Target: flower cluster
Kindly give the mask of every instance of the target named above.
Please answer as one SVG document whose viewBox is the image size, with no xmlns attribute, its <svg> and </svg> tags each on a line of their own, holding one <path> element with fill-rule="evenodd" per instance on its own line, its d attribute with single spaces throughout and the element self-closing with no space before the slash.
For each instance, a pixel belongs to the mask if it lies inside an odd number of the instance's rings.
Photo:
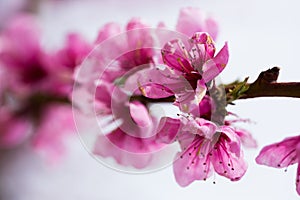
<svg viewBox="0 0 300 200">
<path fill-rule="evenodd" d="M 100 31 L 96 41 L 100 43 L 86 60 L 87 66 L 82 66 L 78 71 L 76 81 L 78 87 L 73 94 L 73 101 L 75 105 L 94 117 L 94 112 L 101 127 L 92 148 L 93 154 L 102 157 L 113 157 L 118 164 L 143 169 L 155 164 L 160 152 L 172 143 L 179 143 L 181 150 L 175 155 L 173 166 L 176 179 L 181 186 L 186 186 L 195 180 L 206 180 L 214 171 L 220 175 L 228 178 L 233 181 L 239 180 L 246 173 L 247 165 L 243 158 L 242 143 L 250 147 L 256 147 L 255 141 L 247 131 L 233 127 L 234 122 L 226 118 L 229 114 L 225 108 L 226 104 L 225 93 L 215 80 L 228 64 L 229 53 L 227 43 L 217 52 L 214 41 L 217 35 L 217 27 L 215 22 L 211 19 L 201 21 L 194 18 L 200 16 L 199 10 L 192 8 L 182 9 L 176 29 L 182 33 L 166 31 L 162 22 L 158 27 L 152 28 L 136 17 L 127 24 L 124 35 L 120 25 L 113 23 L 106 24 Z M 152 112 L 149 105 L 154 102 L 170 102 L 179 109 L 178 117 L 157 116 Z M 82 96 L 86 96 L 86 104 L 82 104 Z M 159 51 L 153 47 L 159 47 Z M 95 102 L 92 106 L 90 102 Z"/>
<path fill-rule="evenodd" d="M 3 30 L 0 34 L 0 78 L 1 82 L 0 91 L 0 149 L 12 148 L 25 142 L 29 141 L 36 150 L 44 155 L 48 161 L 53 162 L 59 160 L 65 151 L 64 138 L 75 132 L 72 110 L 69 98 L 73 84 L 73 73 L 75 68 L 91 50 L 91 45 L 89 44 L 77 34 L 72 34 L 68 35 L 66 44 L 63 48 L 52 52 L 47 52 L 41 43 L 42 36 L 37 23 L 34 17 L 27 14 L 23 14 L 12 19 Z"/>
<path fill-rule="evenodd" d="M 247 84 L 247 79 L 243 82 L 238 82 L 225 89 L 217 80 L 219 76 L 228 64 L 229 50 L 227 41 L 218 52 L 214 41 L 217 37 L 218 31 L 217 23 L 212 18 L 205 18 L 198 8 L 184 8 L 180 12 L 175 31 L 169 31 L 162 21 L 154 28 L 138 18 L 131 19 L 125 27 L 113 22 L 105 24 L 100 30 L 94 42 L 89 43 L 76 33 L 68 34 L 64 47 L 51 52 L 43 48 L 40 30 L 33 16 L 23 14 L 9 22 L 0 33 L 0 149 L 12 148 L 28 141 L 34 149 L 45 155 L 49 161 L 54 162 L 61 158 L 65 151 L 65 138 L 75 132 L 74 116 L 80 116 L 77 120 L 89 126 L 91 121 L 95 124 L 83 130 L 84 138 L 90 132 L 96 131 L 96 137 L 88 138 L 92 153 L 101 158 L 113 158 L 119 165 L 141 169 L 146 169 L 155 166 L 169 164 L 163 160 L 165 155 L 170 156 L 169 147 L 178 146 L 172 158 L 174 175 L 178 184 L 184 188 L 196 180 L 206 180 L 215 173 L 234 181 L 240 180 L 248 168 L 243 156 L 243 146 L 252 148 L 257 146 L 256 142 L 248 131 L 235 126 L 236 121 L 245 121 L 227 110 L 227 105 L 245 94 L 251 85 Z M 281 142 L 264 147 L 256 160 L 258 164 L 281 168 L 300 162 L 300 140 L 298 136 L 288 138 Z M 254 87 L 271 84 L 278 79 L 278 67 L 261 74 L 259 80 L 253 83 Z M 151 109 L 152 103 L 168 103 L 175 107 L 177 115 L 169 115 L 162 112 L 158 114 Z M 298 165 L 296 187 L 300 196 L 300 169 Z M 258 92 L 257 96 L 263 96 L 263 92 Z M 284 96 L 280 88 L 280 96 Z"/>
</svg>

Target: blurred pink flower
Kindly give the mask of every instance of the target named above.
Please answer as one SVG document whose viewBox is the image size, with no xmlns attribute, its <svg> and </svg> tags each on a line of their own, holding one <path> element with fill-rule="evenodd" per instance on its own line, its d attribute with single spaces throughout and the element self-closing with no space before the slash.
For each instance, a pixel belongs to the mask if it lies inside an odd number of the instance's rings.
<svg viewBox="0 0 300 200">
<path fill-rule="evenodd" d="M 51 163 L 55 163 L 63 158 L 66 153 L 66 143 L 69 136 L 75 134 L 75 124 L 74 124 L 72 108 L 67 105 L 51 104 L 53 105 L 48 106 L 44 109 L 43 114 L 40 120 L 39 124 L 36 128 L 35 133 L 32 140 L 33 148 L 42 155 Z"/>
<path fill-rule="evenodd" d="M 203 16 L 204 14 L 199 8 L 189 7 L 181 9 L 176 28 L 176 30 L 185 34 L 189 37 L 190 37 L 196 32 L 207 32 L 215 39 L 217 38 L 218 30 L 218 26 L 216 21 L 212 18 L 206 18 Z"/>
<path fill-rule="evenodd" d="M 153 158 L 153 152 L 157 152 L 161 148 L 166 145 L 157 140 L 155 133 L 156 133 L 157 125 L 155 118 L 150 116 L 145 106 L 138 102 L 131 102 L 128 107 L 126 105 L 121 107 L 116 106 L 116 111 L 121 112 L 114 115 L 119 118 L 123 122 L 112 131 L 105 135 L 101 134 L 97 137 L 97 140 L 93 152 L 94 154 L 99 155 L 103 157 L 112 157 L 120 164 L 124 166 L 132 166 L 138 169 L 144 168 L 148 166 L 151 162 Z"/>
<path fill-rule="evenodd" d="M 47 57 L 41 47 L 40 42 L 40 32 L 37 24 L 33 16 L 27 15 L 20 15 L 13 19 L 8 25 L 5 30 L 1 33 L 0 38 L 1 43 L 0 48 L 0 63 L 2 63 L 2 67 L 7 71 L 6 74 L 12 76 L 11 79 L 14 85 L 10 85 L 19 93 L 26 92 L 24 93 L 35 91 L 41 88 L 45 88 L 49 86 L 48 79 L 49 78 L 47 70 Z"/>
<path fill-rule="evenodd" d="M 32 132 L 32 128 L 33 128 L 30 122 L 27 118 L 23 117 L 16 117 L 4 107 L 0 108 L 0 149 L 7 148 L 11 148 L 21 144 L 22 143 L 29 137 Z"/>
<path fill-rule="evenodd" d="M 300 195 L 300 164 L 299 166 L 300 158 L 300 136 L 293 136 L 295 137 L 290 137 L 283 140 L 283 141 L 266 146 L 262 149 L 259 155 L 257 156 L 256 161 L 259 164 L 268 166 L 276 168 L 285 168 L 298 162 L 298 166 L 296 178 L 296 189 L 298 194 Z"/>
<path fill-rule="evenodd" d="M 19 15 L 10 22 L 0 34 L 0 80 L 6 83 L 1 84 L 0 90 L 1 116 L 0 120 L 1 128 L 1 146 L 12 148 L 28 139 L 33 143 L 34 148 L 43 153 L 48 160 L 52 162 L 58 161 L 62 157 L 65 150 L 64 146 L 66 135 L 75 132 L 73 121 L 72 108 L 68 99 L 73 83 L 73 73 L 75 66 L 79 65 L 91 49 L 91 46 L 76 34 L 68 36 L 68 41 L 65 47 L 57 53 L 52 55 L 44 50 L 41 44 L 41 36 L 39 27 L 34 16 L 28 15 Z"/>
<path fill-rule="evenodd" d="M 74 82 L 74 71 L 77 66 L 79 66 L 92 50 L 93 49 L 93 45 L 87 42 L 82 36 L 77 33 L 71 33 L 67 35 L 65 45 L 51 56 L 48 56 L 52 59 L 48 61 L 52 65 L 48 65 L 47 69 L 49 73 L 51 80 L 53 90 L 61 95 L 67 96 L 71 93 Z"/>
</svg>

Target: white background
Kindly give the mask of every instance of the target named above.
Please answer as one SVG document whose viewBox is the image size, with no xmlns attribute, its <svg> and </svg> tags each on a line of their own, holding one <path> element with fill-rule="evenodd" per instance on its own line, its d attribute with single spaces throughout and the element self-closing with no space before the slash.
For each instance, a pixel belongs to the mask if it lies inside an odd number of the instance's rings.
<svg viewBox="0 0 300 200">
<path fill-rule="evenodd" d="M 254 160 L 260 148 L 264 145 L 278 141 L 288 136 L 300 134 L 300 100 L 283 98 L 258 98 L 238 101 L 236 106 L 231 106 L 230 110 L 245 118 L 249 118 L 256 122 L 242 126 L 251 131 L 259 144 L 259 148 L 255 150 L 245 150 L 245 155 L 249 165 L 248 171 L 241 181 L 233 183 L 219 176 L 213 177 L 207 181 L 195 182 L 187 188 L 182 188 L 176 184 L 170 167 L 155 173 L 140 175 L 124 174 L 105 167 L 90 157 L 77 138 L 73 138 L 69 143 L 70 152 L 65 161 L 55 166 L 50 166 L 45 163 L 26 146 L 16 151 L 12 151 L 1 157 L 2 165 L 0 171 L 0 198 L 4 200 L 49 200 L 55 199 L 90 200 L 143 199 L 147 200 L 160 199 L 228 199 L 232 200 L 245 199 L 267 199 L 280 200 L 285 199 L 292 200 L 298 198 L 295 188 L 296 165 L 288 168 L 288 172 L 278 169 L 274 169 L 256 165 Z M 281 66 L 279 81 L 300 81 L 299 45 L 300 41 L 300 5 L 297 0 L 276 1 L 266 0 L 239 1 L 235 0 L 220 1 L 214 0 L 197 0 L 123 1 L 78 1 L 70 1 L 59 4 L 55 3 L 44 3 L 39 14 L 42 27 L 44 31 L 44 37 L 43 41 L 50 49 L 59 47 L 66 33 L 70 31 L 80 32 L 92 41 L 96 37 L 97 31 L 104 22 L 115 21 L 125 24 L 132 16 L 140 16 L 154 26 L 162 19 L 171 29 L 175 25 L 180 8 L 189 5 L 196 6 L 217 19 L 220 25 L 220 32 L 217 42 L 219 47 L 228 40 L 230 51 L 230 61 L 221 78 L 224 84 L 250 75 L 250 81 L 254 81 L 260 71 L 276 66 Z M 213 184 L 214 179 L 217 183 Z"/>
</svg>

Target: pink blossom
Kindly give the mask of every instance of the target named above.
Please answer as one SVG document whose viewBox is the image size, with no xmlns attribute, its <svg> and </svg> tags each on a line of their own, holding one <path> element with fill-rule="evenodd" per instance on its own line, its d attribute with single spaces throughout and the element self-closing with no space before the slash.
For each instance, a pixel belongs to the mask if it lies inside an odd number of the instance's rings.
<svg viewBox="0 0 300 200">
<path fill-rule="evenodd" d="M 97 139 L 93 152 L 95 154 L 104 157 L 112 157 L 120 164 L 124 166 L 132 166 L 139 169 L 147 167 L 152 161 L 154 152 L 156 152 L 160 149 L 165 145 L 157 140 L 155 135 L 152 133 L 156 133 L 157 123 L 155 118 L 151 117 L 148 112 L 144 105 L 138 102 L 131 102 L 128 108 L 125 107 L 121 108 L 116 108 L 119 113 L 115 113 L 116 117 L 121 116 L 122 124 L 109 133 L 105 135 L 100 134 Z"/>
<path fill-rule="evenodd" d="M 85 58 L 90 52 L 92 49 L 92 45 L 87 42 L 82 36 L 77 33 L 71 33 L 67 35 L 66 40 L 65 46 L 56 53 L 56 58 L 59 62 L 62 65 L 67 68 L 74 69 L 76 66 L 80 65 Z"/>
<path fill-rule="evenodd" d="M 52 55 L 49 56 L 48 61 L 47 70 L 49 74 L 49 78 L 51 82 L 52 91 L 58 94 L 67 96 L 72 91 L 73 83 L 74 83 L 73 78 L 74 69 L 81 64 L 86 57 L 92 49 L 92 44 L 90 44 L 80 35 L 76 33 L 71 33 L 67 35 L 65 44 L 62 49 L 60 49 Z"/>
<path fill-rule="evenodd" d="M 0 119 L 1 147 L 12 147 L 23 142 L 28 138 L 33 144 L 34 148 L 43 153 L 52 162 L 56 161 L 63 155 L 64 149 L 64 141 L 67 132 L 73 132 L 74 128 L 72 111 L 68 101 L 68 93 L 61 88 L 70 88 L 73 84 L 72 76 L 73 68 L 81 62 L 88 51 L 88 45 L 81 40 L 78 35 L 70 35 L 67 47 L 55 56 L 48 53 L 44 50 L 41 44 L 41 36 L 39 28 L 34 16 L 26 15 L 20 15 L 12 20 L 0 35 L 0 79 L 6 83 L 1 85 L 0 91 L 1 115 Z"/>
<path fill-rule="evenodd" d="M 184 187 L 196 180 L 205 180 L 211 176 L 214 171 L 220 175 L 230 179 L 232 181 L 237 181 L 246 173 L 247 165 L 243 158 L 243 153 L 240 147 L 240 140 L 238 136 L 230 126 L 224 126 L 218 127 L 213 122 L 200 118 L 189 119 L 180 126 L 178 126 L 178 123 L 183 123 L 178 120 L 177 123 L 177 127 L 181 127 L 176 132 L 176 137 L 181 147 L 182 151 L 178 153 L 173 164 L 173 168 L 176 180 L 178 184 Z M 169 134 L 174 135 L 174 129 L 168 129 L 166 130 Z"/>
<path fill-rule="evenodd" d="M 195 88 L 197 80 L 202 79 L 207 83 L 213 79 L 219 74 L 220 74 L 227 65 L 229 56 L 227 42 L 223 47 L 217 55 L 215 55 L 215 48 L 214 43 L 211 37 L 206 33 L 202 33 L 198 32 L 193 35 L 190 40 L 190 46 L 186 47 L 180 40 L 174 40 L 170 42 L 165 45 L 162 51 L 162 55 L 165 63 L 170 67 L 183 76 L 190 82 L 192 87 Z"/>
<path fill-rule="evenodd" d="M 57 104 L 57 105 L 53 104 L 53 105 L 46 107 L 44 111 L 38 127 L 36 127 L 35 134 L 32 141 L 33 148 L 42 155 L 51 163 L 55 163 L 61 160 L 66 153 L 66 145 L 65 143 L 67 138 L 75 133 L 75 125 L 73 120 L 73 116 L 72 109 L 70 106 L 61 105 Z"/>
<path fill-rule="evenodd" d="M 24 142 L 29 137 L 32 132 L 32 128 L 33 128 L 30 122 L 27 118 L 23 117 L 22 116 L 18 117 L 13 116 L 12 112 L 3 107 L 1 108 L 0 109 L 0 148 L 12 148 Z"/>
<path fill-rule="evenodd" d="M 100 135 L 97 139 L 93 153 L 100 156 L 105 157 L 112 157 L 120 164 L 124 166 L 132 166 L 138 169 L 146 168 L 151 162 L 153 158 L 153 153 L 159 150 L 164 145 L 157 142 L 154 137 L 145 139 L 141 138 L 134 137 L 130 135 L 118 128 L 106 136 Z"/>
<path fill-rule="evenodd" d="M 299 185 L 300 177 L 300 164 L 299 166 L 300 158 L 300 136 L 293 136 L 295 137 L 290 137 L 283 140 L 283 141 L 266 146 L 262 149 L 259 155 L 257 156 L 256 161 L 259 164 L 268 166 L 276 168 L 285 168 L 298 162 L 298 166 L 296 178 L 296 189 L 298 194 L 300 195 L 300 183 Z"/>
<path fill-rule="evenodd" d="M 176 105 L 179 106 L 182 111 L 189 113 L 198 112 L 199 104 L 206 93 L 207 88 L 205 84 L 215 78 L 221 72 L 228 62 L 228 49 L 226 44 L 217 56 L 214 57 L 215 50 L 214 45 L 210 37 L 205 33 L 196 33 L 194 37 L 191 39 L 192 43 L 190 50 L 186 48 L 180 40 L 174 40 L 166 44 L 163 49 L 162 52 L 163 59 L 167 67 L 151 67 L 137 72 L 127 79 L 124 87 L 134 88 L 135 85 L 139 85 L 140 89 L 143 91 L 143 95 L 150 98 L 160 98 L 170 96 L 175 93 L 176 101 Z"/>
<path fill-rule="evenodd" d="M 191 67 L 189 76 L 184 77 L 179 69 L 177 73 L 171 70 L 172 66 L 166 67 L 159 64 L 159 52 L 153 51 L 155 46 L 161 46 L 161 42 L 165 40 L 164 34 L 160 37 L 159 31 L 150 30 L 148 25 L 138 18 L 134 18 L 123 28 L 115 23 L 106 24 L 99 32 L 96 42 L 101 46 L 93 52 L 96 60 L 88 70 L 82 73 L 89 75 L 79 81 L 82 85 L 80 94 L 84 90 L 89 94 L 86 102 L 95 102 L 94 106 L 98 120 L 101 125 L 97 141 L 93 149 L 93 153 L 105 157 L 113 157 L 119 164 L 133 166 L 137 168 L 144 168 L 151 162 L 152 152 L 158 150 L 165 145 L 162 141 L 162 132 L 157 133 L 158 127 L 157 119 L 148 112 L 147 105 L 143 105 L 143 102 L 129 101 L 129 97 L 133 95 L 141 95 L 152 98 L 159 98 L 166 97 L 176 94 L 176 98 L 180 100 L 183 111 L 185 104 L 192 103 L 197 106 L 205 95 L 206 89 L 205 83 L 202 79 L 202 75 L 195 69 Z M 196 45 L 201 46 L 199 51 L 204 54 L 198 57 L 196 62 L 201 59 L 207 61 L 211 59 L 223 63 L 227 48 L 221 54 L 214 57 L 213 45 L 203 39 L 199 42 L 197 37 L 195 37 Z M 78 101 L 81 95 L 75 95 L 74 102 Z M 214 78 L 217 74 L 212 74 L 209 81 Z M 88 109 L 92 112 L 94 111 L 91 105 Z M 113 40 L 108 40 L 112 37 L 116 38 Z M 207 35 L 206 40 L 211 40 Z M 186 58 L 186 62 L 192 62 Z M 123 31 L 128 31 L 121 35 Z M 193 82 L 193 87 L 189 84 Z M 89 61 L 93 62 L 92 57 Z M 110 127 L 108 130 L 104 127 Z"/>
<path fill-rule="evenodd" d="M 203 14 L 199 8 L 188 7 L 186 8 L 181 9 L 176 28 L 176 30 L 185 34 L 190 37 L 191 36 L 196 32 L 208 32 L 212 37 L 212 38 L 216 39 L 218 32 L 218 26 L 215 20 L 211 18 L 204 18 Z"/>
<path fill-rule="evenodd" d="M 97 44 L 98 44 L 109 38 L 117 35 L 121 33 L 121 26 L 117 23 L 111 22 L 106 24 L 99 30 L 97 38 L 95 42 Z"/>
<path fill-rule="evenodd" d="M 33 17 L 28 15 L 22 15 L 15 18 L 3 32 L 0 36 L 1 43 L 0 50 L 0 61 L 5 69 L 6 69 L 16 84 L 18 84 L 18 87 L 14 87 L 21 91 L 22 89 L 31 90 L 35 90 L 39 88 L 46 87 L 47 83 L 48 75 L 46 67 L 47 63 L 46 56 L 41 48 L 40 43 L 40 32 L 36 23 Z"/>
</svg>

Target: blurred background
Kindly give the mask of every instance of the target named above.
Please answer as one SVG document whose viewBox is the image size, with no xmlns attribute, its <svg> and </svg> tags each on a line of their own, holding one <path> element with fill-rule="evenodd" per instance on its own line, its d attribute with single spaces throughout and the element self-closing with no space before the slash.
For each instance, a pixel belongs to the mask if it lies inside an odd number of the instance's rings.
<svg viewBox="0 0 300 200">
<path fill-rule="evenodd" d="M 230 106 L 229 110 L 244 118 L 249 118 L 254 122 L 240 125 L 249 130 L 258 141 L 258 149 L 244 151 L 249 167 L 245 176 L 239 182 L 232 182 L 220 176 L 213 177 L 206 181 L 195 182 L 186 188 L 181 188 L 175 181 L 171 166 L 154 173 L 135 175 L 118 172 L 104 166 L 93 159 L 85 149 L 76 135 L 68 138 L 67 143 L 67 155 L 58 163 L 50 164 L 33 152 L 31 146 L 26 143 L 12 149 L 1 150 L 0 159 L 0 200 L 6 200 L 71 199 L 76 200 L 91 199 L 89 200 L 142 199 L 148 200 L 157 199 L 228 199 L 232 200 L 243 199 L 259 199 L 266 198 L 275 200 L 290 199 L 299 199 L 295 189 L 296 165 L 289 167 L 286 172 L 282 169 L 274 169 L 256 165 L 254 160 L 263 146 L 281 140 L 286 137 L 300 134 L 299 120 L 300 106 L 300 99 L 276 98 L 257 98 L 237 101 L 235 106 Z M 221 78 L 223 83 L 227 83 L 250 76 L 250 82 L 255 80 L 260 72 L 274 66 L 278 66 L 282 69 L 278 81 L 300 81 L 299 56 L 300 14 L 298 10 L 300 3 L 296 0 L 278 1 L 264 0 L 243 1 L 231 0 L 226 1 L 208 0 L 166 0 L 154 1 L 146 0 L 142 1 L 134 0 L 123 1 L 119 0 L 31 0 L 0 0 L 0 28 L 5 27 L 5 23 L 21 11 L 31 12 L 35 13 L 42 31 L 42 45 L 49 50 L 61 47 L 64 42 L 67 33 L 72 32 L 80 33 L 90 42 L 94 41 L 101 26 L 107 22 L 114 21 L 125 25 L 132 17 L 140 17 L 155 27 L 160 21 L 164 21 L 169 28 L 175 27 L 179 12 L 182 7 L 191 6 L 198 7 L 209 16 L 213 17 L 218 21 L 220 28 L 217 44 L 220 48 L 227 40 L 229 44 L 230 56 L 229 64 L 222 74 Z"/>
</svg>

